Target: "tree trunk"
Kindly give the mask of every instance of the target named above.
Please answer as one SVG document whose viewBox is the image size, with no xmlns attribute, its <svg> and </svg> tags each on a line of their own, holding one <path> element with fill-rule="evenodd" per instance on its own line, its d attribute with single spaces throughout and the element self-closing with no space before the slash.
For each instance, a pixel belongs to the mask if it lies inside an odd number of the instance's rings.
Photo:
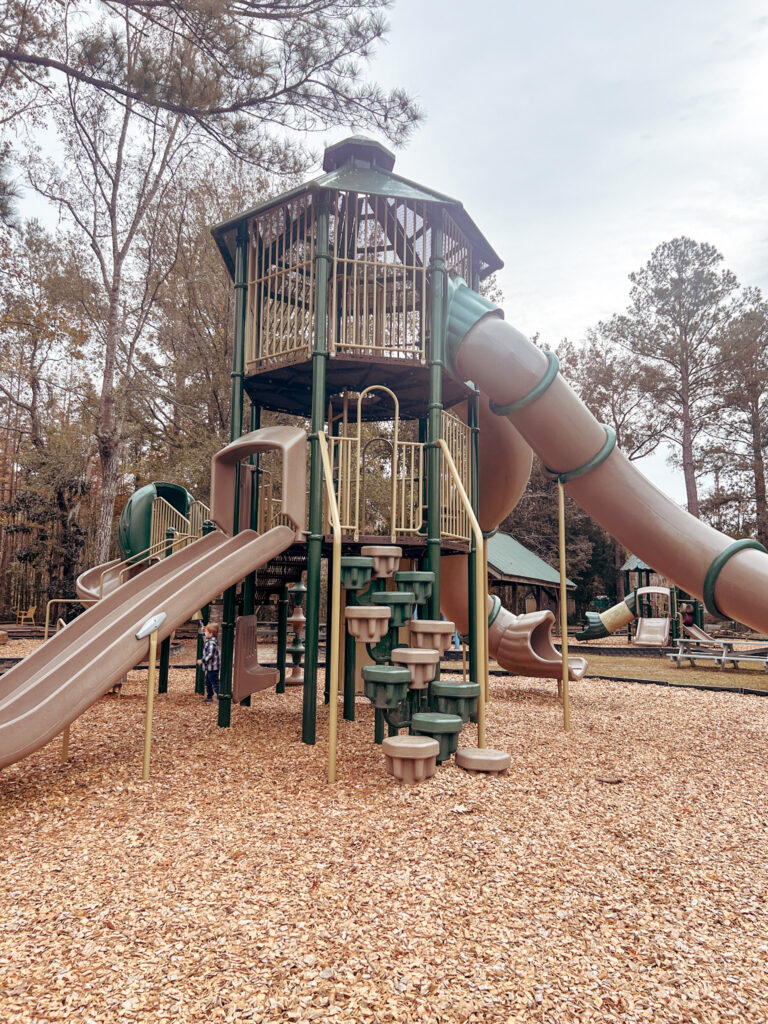
<svg viewBox="0 0 768 1024">
<path fill-rule="evenodd" d="M 687 508 L 689 513 L 697 518 L 700 517 L 696 477 L 695 474 L 691 419 L 690 410 L 684 396 L 682 412 L 682 465 L 686 490 Z"/>
<path fill-rule="evenodd" d="M 109 559 L 112 526 L 119 471 L 119 447 L 121 418 L 115 408 L 115 385 L 116 359 L 120 330 L 118 315 L 121 290 L 121 283 L 118 269 L 113 279 L 109 294 L 109 306 L 105 344 L 102 390 L 95 434 L 98 444 L 101 472 L 101 484 L 98 522 L 96 535 L 95 556 L 97 563 L 101 564 Z"/>
<path fill-rule="evenodd" d="M 768 505 L 766 493 L 766 486 L 765 467 L 763 451 L 762 426 L 758 406 L 754 405 L 751 412 L 750 421 L 752 440 L 752 458 L 756 511 L 757 538 L 764 546 L 768 547 Z"/>
</svg>

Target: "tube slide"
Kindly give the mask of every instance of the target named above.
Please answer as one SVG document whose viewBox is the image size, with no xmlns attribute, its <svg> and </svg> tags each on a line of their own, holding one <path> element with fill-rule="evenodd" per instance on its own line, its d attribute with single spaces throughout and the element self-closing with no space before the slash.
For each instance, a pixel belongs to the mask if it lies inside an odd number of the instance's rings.
<svg viewBox="0 0 768 1024">
<path fill-rule="evenodd" d="M 216 531 L 150 567 L 103 598 L 0 678 L 0 768 L 17 761 L 50 741 L 148 654 L 149 639 L 137 640 L 135 634 L 148 618 L 162 610 L 167 616 L 158 634 L 162 640 L 197 610 L 226 589 L 279 554 L 295 541 L 295 531 L 287 526 L 279 526 L 260 536 L 249 529 L 230 538 Z"/>
<path fill-rule="evenodd" d="M 487 397 L 481 395 L 479 415 L 480 439 L 478 474 L 479 480 L 479 524 L 484 531 L 492 530 L 512 511 L 527 486 L 532 458 L 531 448 L 508 420 L 492 414 Z M 536 677 L 561 678 L 563 657 L 554 645 L 551 633 L 555 618 L 551 611 L 545 610 L 517 616 L 503 607 L 498 598 L 488 595 L 487 603 L 489 656 L 510 673 Z M 441 603 L 443 614 L 455 624 L 460 633 L 468 633 L 468 557 L 455 555 L 441 558 Z M 584 658 L 573 657 L 569 659 L 569 679 L 580 679 L 588 666 Z"/>
<path fill-rule="evenodd" d="M 501 319 L 499 311 L 460 282 L 450 281 L 447 333 L 448 361 L 462 380 L 470 380 L 491 399 L 491 411 L 509 420 L 553 474 L 558 475 L 571 496 L 613 536 L 687 592 L 702 599 L 710 611 L 744 623 L 761 632 L 768 631 L 768 553 L 754 541 L 736 541 L 691 516 L 646 479 L 611 442 L 611 434 L 594 417 L 556 371 L 556 361 Z"/>
</svg>

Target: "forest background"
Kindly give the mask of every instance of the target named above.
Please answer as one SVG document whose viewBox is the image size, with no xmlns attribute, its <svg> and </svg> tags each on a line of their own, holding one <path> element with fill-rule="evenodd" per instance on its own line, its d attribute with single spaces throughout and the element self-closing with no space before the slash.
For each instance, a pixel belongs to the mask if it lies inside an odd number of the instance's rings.
<svg viewBox="0 0 768 1024">
<path fill-rule="evenodd" d="M 3 133 L 0 208 L 0 615 L 56 597 L 72 597 L 77 572 L 110 556 L 120 509 L 134 489 L 154 479 L 173 480 L 206 501 L 211 455 L 229 440 L 233 297 L 230 279 L 210 236 L 210 226 L 306 178 L 318 158 L 306 140 L 329 129 L 371 132 L 398 147 L 422 119 L 416 103 L 402 90 L 385 91 L 364 77 L 366 61 L 386 32 L 385 3 L 312 0 L 161 2 L 149 6 L 129 0 L 7 0 L 0 7 L 0 124 Z M 613 427 L 624 453 L 638 462 L 664 445 L 684 473 L 688 511 L 736 537 L 753 536 L 768 546 L 765 462 L 768 433 L 768 308 L 758 290 L 741 286 L 713 245 L 683 237 L 660 242 L 644 266 L 629 274 L 628 307 L 576 339 L 534 339 L 557 352 L 564 376 L 600 420 Z M 618 568 L 627 553 L 570 501 L 568 509 L 568 573 L 577 585 L 577 613 L 597 594 L 621 595 Z M 556 489 L 535 461 L 529 491 L 502 527 L 552 564 L 557 564 Z M 14 182 L 21 182 L 60 213 L 56 231 L 17 215 Z"/>
</svg>

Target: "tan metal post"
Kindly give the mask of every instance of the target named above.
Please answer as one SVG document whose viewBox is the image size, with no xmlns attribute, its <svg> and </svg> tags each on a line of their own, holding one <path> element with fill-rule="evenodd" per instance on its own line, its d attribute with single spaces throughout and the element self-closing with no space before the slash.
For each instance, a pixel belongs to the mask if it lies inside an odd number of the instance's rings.
<svg viewBox="0 0 768 1024">
<path fill-rule="evenodd" d="M 69 753 L 70 729 L 69 723 L 64 729 L 62 734 L 61 763 L 65 763 L 68 761 Z"/>
<path fill-rule="evenodd" d="M 338 702 L 339 658 L 341 605 L 341 528 L 337 501 L 333 484 L 333 476 L 325 433 L 318 432 L 318 439 L 326 490 L 328 498 L 333 538 L 332 575 L 331 635 L 326 644 L 326 672 L 330 672 L 329 683 L 329 739 L 328 762 L 328 783 L 334 783 L 336 778 Z"/>
<path fill-rule="evenodd" d="M 149 658 L 146 707 L 144 739 L 143 771 L 142 776 L 144 781 L 149 781 L 152 729 L 154 692 L 158 631 L 154 630 L 150 635 Z"/>
<path fill-rule="evenodd" d="M 486 586 L 487 573 L 485 567 L 485 552 L 482 532 L 448 446 L 444 439 L 439 438 L 437 444 L 441 449 L 447 466 L 455 484 L 461 501 L 464 507 L 475 538 L 476 549 L 481 555 L 480 571 L 476 573 L 475 585 L 476 589 L 477 663 L 482 676 L 478 703 L 478 748 L 486 748 L 485 729 L 485 710 L 487 691 L 488 669 L 487 652 L 488 648 L 487 639 Z"/>
<path fill-rule="evenodd" d="M 564 490 L 562 482 L 558 481 L 559 557 L 560 581 L 560 609 L 561 633 L 562 679 L 563 724 L 566 732 L 570 731 L 570 706 L 569 683 L 568 652 L 567 615 L 566 561 L 565 554 L 565 523 Z"/>
<path fill-rule="evenodd" d="M 149 652 L 144 742 L 143 770 L 142 777 L 145 782 L 149 780 L 153 711 L 158 637 L 159 628 L 166 619 L 166 613 L 160 612 L 148 619 L 135 635 L 137 639 L 143 639 L 149 636 Z"/>
</svg>

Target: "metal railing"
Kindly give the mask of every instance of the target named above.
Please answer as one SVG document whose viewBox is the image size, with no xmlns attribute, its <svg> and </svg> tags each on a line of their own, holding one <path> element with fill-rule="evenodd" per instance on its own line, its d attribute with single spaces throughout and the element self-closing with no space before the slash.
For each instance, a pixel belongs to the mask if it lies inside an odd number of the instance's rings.
<svg viewBox="0 0 768 1024">
<path fill-rule="evenodd" d="M 458 490 L 451 474 L 444 463 L 442 468 L 440 492 L 441 510 L 441 536 L 453 539 L 469 541 L 471 534 L 470 521 Z M 464 422 L 448 412 L 442 411 L 442 436 L 450 453 L 465 492 L 469 492 L 471 488 L 471 430 Z"/>
<path fill-rule="evenodd" d="M 59 604 L 63 605 L 76 604 L 88 605 L 96 602 L 95 598 L 85 599 L 74 598 L 70 599 L 52 599 L 47 602 L 46 608 L 44 642 L 48 639 L 50 623 L 50 613 L 53 606 Z M 59 629 L 58 622 L 63 621 L 59 618 L 57 624 L 56 633 Z"/>
<path fill-rule="evenodd" d="M 151 505 L 150 547 L 165 542 L 167 530 L 172 529 L 179 536 L 184 536 L 187 543 L 194 538 L 191 527 L 190 520 L 180 513 L 162 497 L 156 497 Z"/>
<path fill-rule="evenodd" d="M 198 500 L 191 502 L 189 518 L 189 531 L 193 539 L 197 539 L 203 536 L 203 525 L 206 520 L 210 520 L 211 516 L 211 510 L 209 506 Z"/>
<path fill-rule="evenodd" d="M 187 533 L 175 535 L 170 542 L 165 536 L 162 540 L 139 552 L 130 556 L 122 561 L 108 567 L 99 576 L 99 600 L 104 596 L 104 582 L 106 577 L 117 570 L 117 586 L 123 582 L 125 574 L 131 569 L 145 562 L 158 558 L 165 557 L 170 546 L 172 553 L 186 546 L 192 538 Z"/>
</svg>

